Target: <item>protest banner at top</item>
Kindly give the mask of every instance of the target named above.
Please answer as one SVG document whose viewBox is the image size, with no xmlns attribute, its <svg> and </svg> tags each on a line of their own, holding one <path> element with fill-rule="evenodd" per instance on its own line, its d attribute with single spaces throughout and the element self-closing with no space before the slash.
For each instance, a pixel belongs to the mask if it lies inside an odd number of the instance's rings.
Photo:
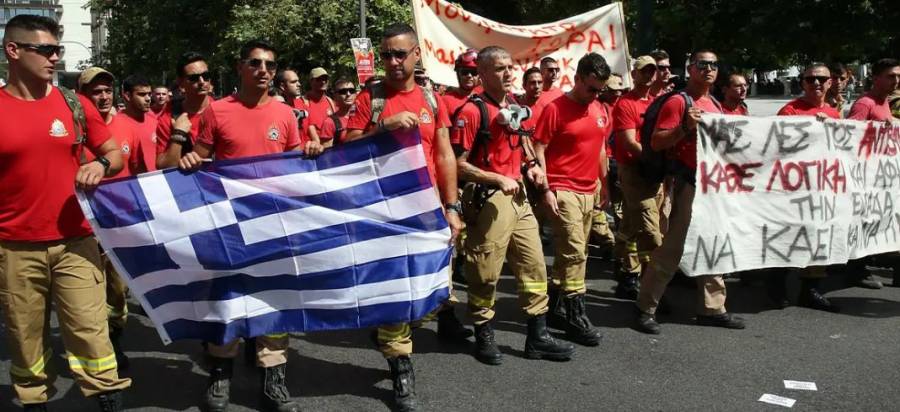
<svg viewBox="0 0 900 412">
<path fill-rule="evenodd" d="M 900 251 L 900 151 L 900 126 L 883 123 L 842 120 L 819 121 L 812 117 L 802 116 L 756 118 L 706 114 L 698 130 L 696 188 L 691 222 L 680 267 L 688 275 L 720 274 L 761 268 L 823 266 L 875 254 Z"/>
<path fill-rule="evenodd" d="M 549 56 L 557 60 L 561 69 L 559 87 L 568 90 L 573 84 L 577 61 L 588 52 L 600 53 L 607 61 L 613 71 L 623 75 L 627 86 L 631 85 L 629 72 L 627 39 L 621 3 L 617 2 L 567 19 L 545 24 L 526 26 L 513 26 L 493 21 L 466 11 L 458 5 L 442 0 L 412 0 L 416 29 L 420 42 L 423 64 L 430 78 L 437 83 L 456 86 L 457 82 L 453 68 L 456 57 L 469 47 L 479 49 L 493 45 L 500 46 L 509 51 L 512 57 L 515 72 L 514 87 L 520 90 L 522 76 L 528 68 L 538 66 L 542 58 Z"/>
</svg>

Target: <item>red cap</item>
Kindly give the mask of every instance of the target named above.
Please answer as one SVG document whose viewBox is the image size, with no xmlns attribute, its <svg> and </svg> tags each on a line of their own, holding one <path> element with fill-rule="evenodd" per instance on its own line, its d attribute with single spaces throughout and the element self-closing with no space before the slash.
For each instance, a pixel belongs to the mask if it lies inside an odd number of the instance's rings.
<svg viewBox="0 0 900 412">
<path fill-rule="evenodd" d="M 455 62 L 455 69 L 466 68 L 477 68 L 477 64 L 476 62 L 478 54 L 478 50 L 470 48 L 458 56 Z"/>
</svg>

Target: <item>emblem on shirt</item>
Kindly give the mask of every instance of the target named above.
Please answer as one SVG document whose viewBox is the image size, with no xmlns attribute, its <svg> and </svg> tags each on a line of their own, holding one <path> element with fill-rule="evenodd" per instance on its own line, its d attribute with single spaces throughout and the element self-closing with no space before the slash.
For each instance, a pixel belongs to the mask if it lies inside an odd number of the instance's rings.
<svg viewBox="0 0 900 412">
<path fill-rule="evenodd" d="M 597 120 L 597 124 L 599 128 L 602 128 L 606 126 L 606 119 L 602 117 L 599 117 Z"/>
<path fill-rule="evenodd" d="M 158 138 L 156 132 L 153 132 L 151 136 L 151 142 L 155 144 L 157 142 Z"/>
<path fill-rule="evenodd" d="M 127 155 L 130 153 L 130 147 L 128 143 L 123 143 L 122 147 L 121 149 L 124 154 Z"/>
<path fill-rule="evenodd" d="M 49 134 L 53 137 L 63 137 L 68 136 L 68 132 L 65 127 L 64 123 L 58 119 L 54 119 L 51 125 Z"/>
<path fill-rule="evenodd" d="M 279 138 L 280 134 L 279 130 L 276 127 L 272 126 L 268 129 L 267 136 L 269 140 L 277 141 Z"/>
<path fill-rule="evenodd" d="M 329 109 L 326 110 L 326 112 L 327 116 L 331 116 L 333 114 L 333 110 L 329 108 Z"/>
<path fill-rule="evenodd" d="M 424 124 L 428 124 L 432 122 L 431 116 L 425 108 L 422 108 L 420 114 L 420 122 Z"/>
</svg>

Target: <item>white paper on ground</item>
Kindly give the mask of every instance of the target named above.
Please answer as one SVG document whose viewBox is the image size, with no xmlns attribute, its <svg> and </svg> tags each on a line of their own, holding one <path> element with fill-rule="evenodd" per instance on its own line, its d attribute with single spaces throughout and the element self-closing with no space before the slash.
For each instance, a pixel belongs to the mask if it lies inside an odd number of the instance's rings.
<svg viewBox="0 0 900 412">
<path fill-rule="evenodd" d="M 788 380 L 784 380 L 784 385 L 786 389 L 805 390 L 813 391 L 817 391 L 817 385 L 813 382 L 800 381 Z"/>
<path fill-rule="evenodd" d="M 762 402 L 791 408 L 795 404 L 796 400 L 792 399 L 771 394 L 764 394 L 757 400 Z"/>
</svg>

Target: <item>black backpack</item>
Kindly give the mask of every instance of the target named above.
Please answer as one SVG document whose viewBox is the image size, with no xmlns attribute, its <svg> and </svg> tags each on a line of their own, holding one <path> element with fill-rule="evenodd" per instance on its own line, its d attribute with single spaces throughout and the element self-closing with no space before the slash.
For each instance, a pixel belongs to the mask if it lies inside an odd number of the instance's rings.
<svg viewBox="0 0 900 412">
<path fill-rule="evenodd" d="M 482 151 L 484 165 L 489 165 L 488 151 L 486 146 L 491 137 L 490 128 L 490 120 L 488 110 L 484 99 L 478 94 L 473 94 L 451 114 L 451 125 L 455 125 L 460 114 L 466 105 L 470 103 L 475 104 L 479 111 L 480 115 L 480 124 L 470 151 L 470 156 L 475 156 L 478 151 Z"/>
<path fill-rule="evenodd" d="M 667 158 L 665 149 L 658 151 L 653 149 L 651 145 L 651 139 L 656 126 L 661 109 L 665 102 L 671 97 L 677 95 L 681 96 L 685 101 L 685 108 L 682 118 L 682 122 L 687 117 L 688 111 L 693 105 L 693 100 L 687 93 L 682 90 L 678 90 L 669 92 L 656 98 L 650 105 L 643 116 L 643 122 L 640 132 L 641 155 L 639 161 L 641 175 L 648 183 L 657 184 L 661 183 L 665 178 L 673 169 L 672 161 Z"/>
</svg>

